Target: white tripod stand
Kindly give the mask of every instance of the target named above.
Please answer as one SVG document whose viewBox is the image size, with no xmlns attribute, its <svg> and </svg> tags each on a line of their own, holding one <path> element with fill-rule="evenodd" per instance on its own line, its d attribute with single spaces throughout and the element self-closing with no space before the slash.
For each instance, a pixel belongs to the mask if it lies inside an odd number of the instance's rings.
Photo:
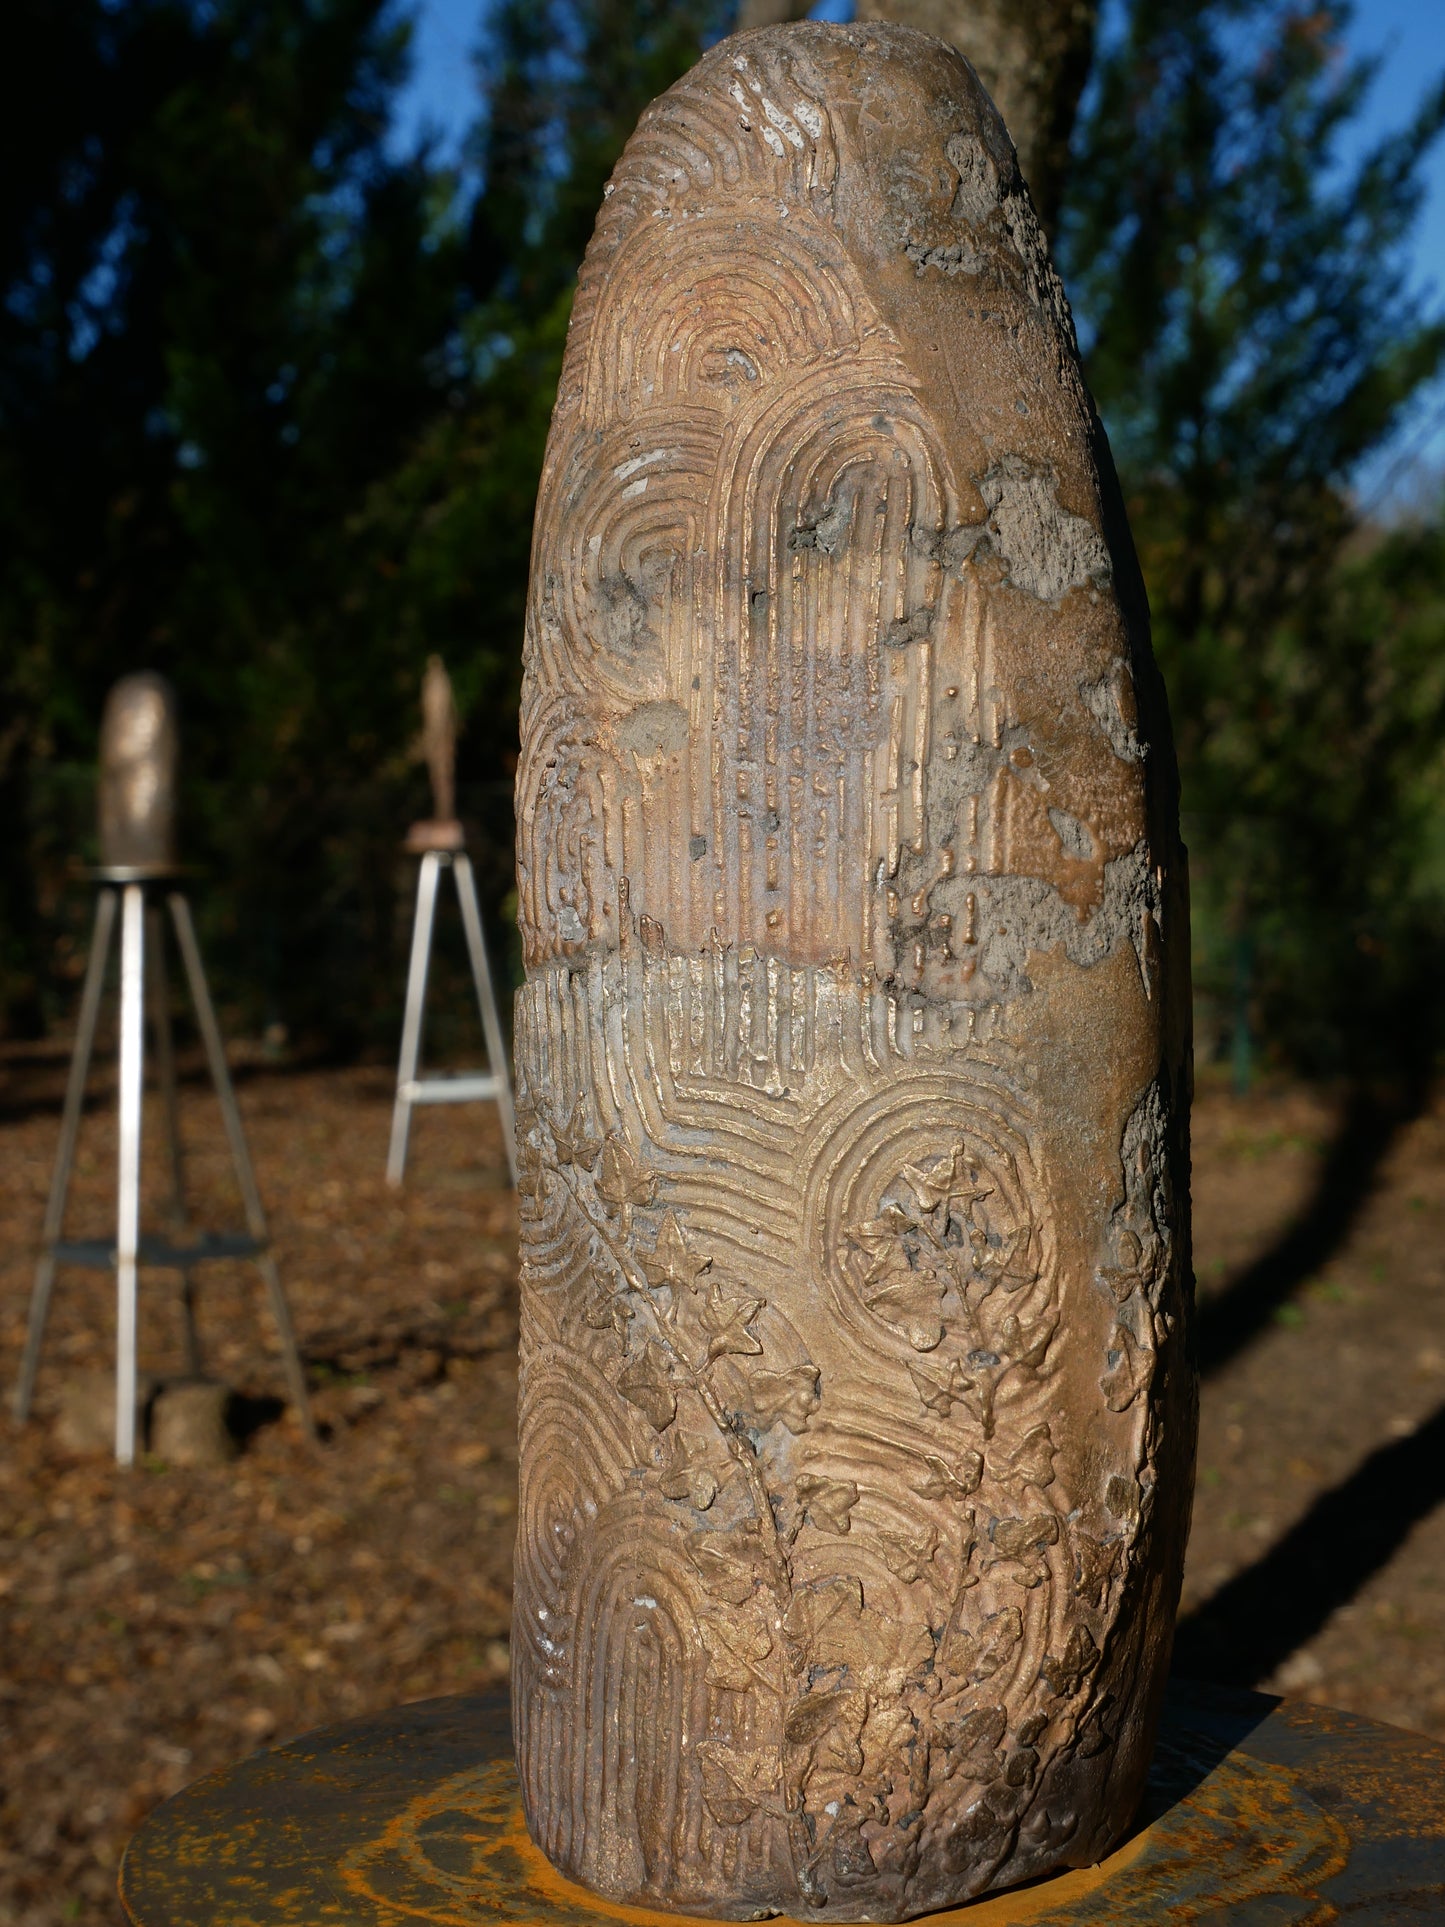
<svg viewBox="0 0 1445 1927">
<path fill-rule="evenodd" d="M 188 902 L 165 872 L 118 867 L 99 871 L 95 923 L 64 1107 L 60 1141 L 45 1218 L 14 1411 L 19 1422 L 28 1418 L 57 1265 L 66 1264 L 115 1269 L 117 1281 L 115 1457 L 126 1466 L 135 1460 L 138 1270 L 145 1265 L 181 1274 L 186 1370 L 199 1369 L 192 1270 L 206 1260 L 252 1258 L 262 1273 L 279 1336 L 288 1389 L 308 1437 L 316 1438 L 302 1366 L 198 948 Z M 189 1229 L 185 1204 L 161 896 L 168 907 L 225 1127 L 244 1207 L 246 1232 L 202 1235 Z M 64 1241 L 61 1233 L 116 912 L 120 912 L 119 1125 L 117 1224 L 115 1241 Z M 150 996 L 170 1166 L 170 1237 L 141 1235 L 140 1192 L 146 1002 Z"/>
</svg>

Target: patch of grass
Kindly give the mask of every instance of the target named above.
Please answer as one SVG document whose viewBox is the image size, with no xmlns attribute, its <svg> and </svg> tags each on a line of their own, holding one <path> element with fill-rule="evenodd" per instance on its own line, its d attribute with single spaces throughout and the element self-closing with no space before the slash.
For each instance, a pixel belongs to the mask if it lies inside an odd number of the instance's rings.
<svg viewBox="0 0 1445 1927">
<path fill-rule="evenodd" d="M 1288 1329 L 1298 1329 L 1306 1323 L 1305 1313 L 1298 1305 L 1287 1303 L 1276 1308 L 1273 1314 L 1273 1319 L 1276 1324 Z"/>
</svg>

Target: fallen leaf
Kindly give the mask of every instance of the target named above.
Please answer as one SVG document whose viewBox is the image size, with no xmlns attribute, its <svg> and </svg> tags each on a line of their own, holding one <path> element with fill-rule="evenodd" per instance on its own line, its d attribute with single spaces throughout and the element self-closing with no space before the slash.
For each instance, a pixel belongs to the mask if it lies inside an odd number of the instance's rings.
<svg viewBox="0 0 1445 1927">
<path fill-rule="evenodd" d="M 1040 1668 L 1040 1679 L 1056 1694 L 1066 1698 L 1076 1693 L 1084 1677 L 1098 1665 L 1100 1656 L 1096 1643 L 1086 1627 L 1076 1625 L 1070 1635 L 1062 1657 L 1046 1656 Z"/>
<path fill-rule="evenodd" d="M 951 1415 L 953 1405 L 964 1391 L 972 1388 L 972 1381 L 964 1376 L 960 1363 L 956 1359 L 951 1361 L 946 1375 L 906 1360 L 906 1367 L 914 1383 L 924 1407 L 937 1413 L 940 1417 L 947 1418 Z"/>
<path fill-rule="evenodd" d="M 694 1535 L 688 1545 L 688 1555 L 707 1591 L 714 1597 L 738 1606 L 750 1597 L 762 1576 L 761 1545 L 755 1527 L 705 1532 Z"/>
</svg>

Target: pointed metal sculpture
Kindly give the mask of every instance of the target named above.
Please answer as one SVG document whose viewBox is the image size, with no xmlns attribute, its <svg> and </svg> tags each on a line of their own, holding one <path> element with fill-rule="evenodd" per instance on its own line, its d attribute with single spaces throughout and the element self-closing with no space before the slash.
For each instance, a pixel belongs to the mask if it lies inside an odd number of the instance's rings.
<svg viewBox="0 0 1445 1927">
<path fill-rule="evenodd" d="M 94 926 L 21 1367 L 14 1403 L 19 1422 L 29 1416 L 56 1270 L 62 1263 L 115 1270 L 117 1282 L 115 1457 L 122 1464 L 132 1464 L 136 1452 L 138 1278 L 143 1266 L 180 1273 L 185 1369 L 193 1377 L 201 1369 L 192 1272 L 209 1260 L 251 1258 L 260 1269 L 278 1332 L 289 1392 L 307 1435 L 315 1436 L 302 1366 L 192 921 L 175 856 L 177 731 L 175 694 L 164 678 L 145 671 L 121 679 L 109 693 L 102 721 L 98 797 L 100 856 Z M 186 1201 L 165 942 L 165 913 L 168 909 L 232 1155 L 246 1222 L 245 1232 L 207 1234 L 192 1228 Z M 65 1240 L 63 1222 L 108 960 L 118 916 L 120 923 L 119 1109 L 116 1234 L 113 1240 Z M 147 1003 L 155 1042 L 169 1171 L 166 1236 L 143 1235 L 141 1228 L 141 1149 Z"/>
<path fill-rule="evenodd" d="M 387 1171 L 388 1182 L 399 1186 L 405 1174 L 412 1107 L 418 1104 L 494 1101 L 497 1105 L 511 1177 L 516 1182 L 515 1137 L 509 1069 L 484 936 L 473 868 L 464 848 L 464 829 L 455 812 L 455 755 L 457 717 L 450 679 L 439 655 L 429 657 L 422 682 L 423 733 L 421 747 L 428 768 L 433 796 L 433 817 L 411 825 L 404 847 L 421 858 Z M 425 1077 L 419 1069 L 427 985 L 441 871 L 450 871 L 456 888 L 490 1069 Z"/>
</svg>

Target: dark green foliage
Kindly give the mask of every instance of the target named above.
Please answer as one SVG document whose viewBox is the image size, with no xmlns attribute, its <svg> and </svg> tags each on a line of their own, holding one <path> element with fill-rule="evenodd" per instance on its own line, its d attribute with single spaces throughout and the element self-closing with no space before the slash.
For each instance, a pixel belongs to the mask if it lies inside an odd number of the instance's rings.
<svg viewBox="0 0 1445 1927">
<path fill-rule="evenodd" d="M 90 825 L 79 803 L 106 686 L 125 669 L 153 666 L 174 678 L 183 700 L 186 853 L 216 879 L 202 899 L 231 979 L 268 977 L 267 1001 L 333 1009 L 344 1028 L 351 989 L 341 964 L 374 937 L 387 907 L 375 885 L 375 838 L 397 836 L 368 800 L 403 748 L 397 716 L 413 700 L 419 659 L 349 606 L 366 572 L 349 530 L 372 485 L 399 462 L 446 392 L 442 352 L 457 322 L 459 244 L 436 229 L 433 176 L 424 161 L 388 162 L 380 142 L 408 31 L 378 0 L 65 0 L 28 0 L 9 18 L 2 113 L 11 149 L 0 238 L 6 294 L 0 314 L 0 507 L 7 555 L 0 604 L 5 836 L 3 992 L 14 1023 L 40 1019 L 62 889 L 57 868 Z M 234 940 L 241 925 L 256 934 L 248 954 Z"/>
<path fill-rule="evenodd" d="M 728 22 L 716 0 L 498 0 L 480 19 L 478 124 L 461 170 L 387 153 L 386 117 L 406 60 L 406 19 L 382 0 L 18 0 L 1 65 L 0 336 L 0 1026 L 32 1029 L 66 1012 L 85 898 L 65 872 L 90 835 L 95 732 L 106 687 L 126 669 L 152 665 L 175 678 L 184 702 L 186 854 L 210 872 L 199 893 L 214 969 L 249 1024 L 276 1020 L 332 1049 L 392 1041 L 411 879 L 397 843 L 427 797 L 413 753 L 420 668 L 433 649 L 449 661 L 464 714 L 460 800 L 476 824 L 493 927 L 510 886 L 510 784 L 532 504 L 578 262 L 611 164 L 640 112 Z M 1444 935 L 1445 546 L 1436 527 L 1362 542 L 1347 490 L 1361 459 L 1389 436 L 1445 342 L 1406 288 L 1403 248 L 1419 201 L 1419 163 L 1445 115 L 1438 87 L 1415 124 L 1349 173 L 1330 164 L 1368 78 L 1338 55 L 1343 9 L 1270 0 L 1126 0 L 1100 49 L 1076 144 L 1059 243 L 1145 566 L 1179 740 L 1195 881 L 1200 983 L 1226 1042 L 1237 977 L 1271 1048 L 1298 1063 L 1370 1071 L 1433 1052 Z"/>
<path fill-rule="evenodd" d="M 644 104 L 697 58 L 708 9 L 658 0 L 509 1 L 492 14 L 479 66 L 482 111 L 468 178 L 388 153 L 383 140 L 410 30 L 388 0 L 25 0 L 9 21 L 0 95 L 10 152 L 0 189 L 0 519 L 7 554 L 0 596 L 0 931 L 0 1024 L 30 1030 L 61 1015 L 68 993 L 56 965 L 75 961 L 85 893 L 65 886 L 66 865 L 89 841 L 94 740 L 105 690 L 119 673 L 146 665 L 171 675 L 183 699 L 184 853 L 210 873 L 198 897 L 220 980 L 250 1022 L 279 1020 L 334 1049 L 389 1037 L 395 1024 L 410 871 L 397 846 L 427 798 L 413 754 L 420 668 L 434 649 L 450 662 L 464 715 L 460 802 L 483 832 L 482 873 L 495 912 L 510 886 L 510 778 L 532 505 L 577 265 L 608 170 Z"/>
<path fill-rule="evenodd" d="M 1445 921 L 1445 880 L 1422 869 L 1426 820 L 1437 804 L 1442 713 L 1430 658 L 1445 643 L 1433 540 L 1389 544 L 1365 567 L 1344 567 L 1355 521 L 1348 490 L 1362 457 L 1382 444 L 1445 351 L 1445 329 L 1409 294 L 1403 246 L 1421 201 L 1419 162 L 1445 122 L 1445 84 L 1437 83 L 1413 124 L 1347 171 L 1335 166 L 1337 138 L 1357 113 L 1370 70 L 1342 57 L 1343 6 L 1242 0 L 1133 0 L 1119 38 L 1101 52 L 1077 150 L 1061 239 L 1066 275 L 1081 313 L 1089 374 L 1115 449 L 1152 598 L 1156 648 L 1170 688 L 1194 867 L 1199 987 L 1223 1009 L 1233 1001 L 1232 976 L 1247 958 L 1268 1035 L 1283 1054 L 1316 1067 L 1399 1068 L 1403 1029 L 1431 1023 Z M 1409 592 L 1386 586 L 1409 552 Z"/>
</svg>

